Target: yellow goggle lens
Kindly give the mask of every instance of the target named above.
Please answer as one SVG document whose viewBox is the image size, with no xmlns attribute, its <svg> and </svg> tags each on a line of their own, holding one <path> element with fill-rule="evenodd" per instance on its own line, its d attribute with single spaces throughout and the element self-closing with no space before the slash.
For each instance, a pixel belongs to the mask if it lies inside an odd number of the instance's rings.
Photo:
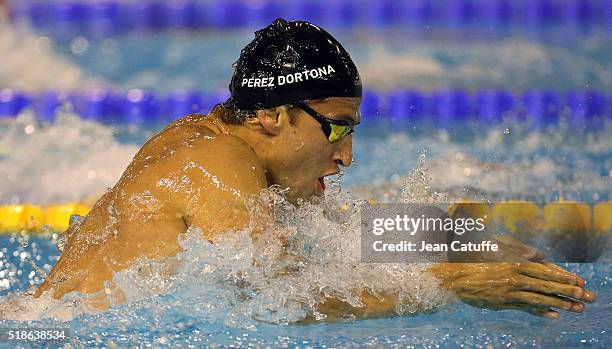
<svg viewBox="0 0 612 349">
<path fill-rule="evenodd" d="M 334 142 L 338 141 L 347 135 L 351 132 L 351 127 L 349 126 L 341 125 L 337 125 L 331 124 L 331 132 L 328 138 L 330 142 Z"/>
</svg>

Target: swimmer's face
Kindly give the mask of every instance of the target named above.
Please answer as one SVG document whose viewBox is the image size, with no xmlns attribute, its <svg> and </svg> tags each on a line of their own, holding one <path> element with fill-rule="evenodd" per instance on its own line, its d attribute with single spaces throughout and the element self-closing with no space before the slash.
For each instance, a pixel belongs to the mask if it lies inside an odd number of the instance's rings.
<svg viewBox="0 0 612 349">
<path fill-rule="evenodd" d="M 340 166 L 349 167 L 352 161 L 352 135 L 350 134 L 335 142 L 331 143 L 327 138 L 320 123 L 311 116 L 298 108 L 285 109 L 290 116 L 291 121 L 283 124 L 274 142 L 279 146 L 275 148 L 277 160 L 274 167 L 269 169 L 273 184 L 278 184 L 284 188 L 290 188 L 287 197 L 290 202 L 296 203 L 299 198 L 309 199 L 315 196 L 322 196 L 324 192 L 323 177 L 338 173 Z M 336 97 L 310 101 L 305 103 L 318 113 L 329 119 L 346 121 L 355 124 L 360 123 L 359 109 L 362 98 L 352 97 Z"/>
</svg>

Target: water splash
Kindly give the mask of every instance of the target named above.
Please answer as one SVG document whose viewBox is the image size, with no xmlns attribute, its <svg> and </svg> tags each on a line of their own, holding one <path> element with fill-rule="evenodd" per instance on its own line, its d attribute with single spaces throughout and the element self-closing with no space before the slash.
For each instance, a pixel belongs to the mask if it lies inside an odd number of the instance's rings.
<svg viewBox="0 0 612 349">
<path fill-rule="evenodd" d="M 318 312 L 316 307 L 328 297 L 338 298 L 355 307 L 363 306 L 361 298 L 353 291 L 364 288 L 375 294 L 391 293 L 399 297 L 397 312 L 405 314 L 434 309 L 447 300 L 448 294 L 439 290 L 436 280 L 424 272 L 426 265 L 360 264 L 360 220 L 359 205 L 354 204 L 347 216 L 331 211 L 332 206 L 339 207 L 337 199 L 329 196 L 321 203 L 304 203 L 297 208 L 287 203 L 279 189 L 274 187 L 263 192 L 262 198 L 270 207 L 277 225 L 264 233 L 255 241 L 251 238 L 251 228 L 226 234 L 213 244 L 203 239 L 201 230 L 192 227 L 179 239 L 184 251 L 162 263 L 154 261 L 144 261 L 115 275 L 114 283 L 124 290 L 127 298 L 132 302 L 155 295 L 171 293 L 173 298 L 186 300 L 196 298 L 200 303 L 195 308 L 198 314 L 211 314 L 211 308 L 227 315 L 226 322 L 231 325 L 250 326 L 253 319 L 273 323 L 289 323 L 302 320 L 311 313 L 319 320 L 326 316 Z"/>
<path fill-rule="evenodd" d="M 355 196 L 382 201 L 388 201 L 400 194 L 406 181 L 422 181 L 432 192 L 445 193 L 449 201 L 460 199 L 489 200 L 521 199 L 545 202 L 564 198 L 591 202 L 605 200 L 611 197 L 610 184 L 612 145 L 612 125 L 608 123 L 596 131 L 581 133 L 574 129 L 560 127 L 548 130 L 540 130 L 526 127 L 517 121 L 508 123 L 512 132 L 506 136 L 503 131 L 507 126 L 493 127 L 475 132 L 467 125 L 458 125 L 451 135 L 447 132 L 428 132 L 425 128 L 417 134 L 406 132 L 388 134 L 384 140 L 372 137 L 354 137 L 354 152 L 359 162 L 351 167 L 347 182 Z M 461 137 L 463 129 L 464 133 L 475 133 L 470 137 Z M 417 167 L 422 174 L 410 172 Z M 426 162 L 421 155 L 426 154 Z"/>
<path fill-rule="evenodd" d="M 0 119 L 0 203 L 24 203 L 47 204 L 55 202 L 82 201 L 91 197 L 96 197 L 107 188 L 113 186 L 138 149 L 136 145 L 119 143 L 114 136 L 115 129 L 95 122 L 82 120 L 70 112 L 62 111 L 53 124 L 40 124 L 29 110 L 12 119 Z"/>
<path fill-rule="evenodd" d="M 443 130 L 431 133 L 390 132 L 385 138 L 361 136 L 354 138 L 354 151 L 357 162 L 350 167 L 344 179 L 345 187 L 354 197 L 387 201 L 400 195 L 402 187 L 413 169 L 418 167 L 419 155 L 426 151 L 427 157 L 426 168 L 429 185 L 433 191 L 446 193 L 450 200 L 461 198 L 492 200 L 512 199 L 557 200 L 562 188 L 566 198 L 589 201 L 607 200 L 610 196 L 609 182 L 612 164 L 609 160 L 612 153 L 612 126 L 609 122 L 595 132 L 577 133 L 568 127 L 549 130 L 531 129 L 518 121 L 478 131 L 477 136 L 466 139 L 458 137 L 463 131 L 472 132 L 467 125 L 453 129 L 452 133 Z M 0 203 L 30 202 L 39 204 L 86 199 L 95 199 L 117 180 L 137 150 L 137 145 L 118 142 L 113 127 L 79 119 L 69 112 L 63 111 L 55 122 L 48 124 L 38 123 L 27 110 L 16 118 L 0 120 Z M 503 132 L 507 127 L 513 131 L 507 135 Z"/>
<path fill-rule="evenodd" d="M 420 203 L 441 204 L 448 203 L 449 199 L 447 195 L 443 193 L 439 193 L 432 190 L 430 184 L 431 180 L 428 176 L 429 169 L 426 166 L 426 153 L 422 153 L 419 157 L 417 167 L 408 174 L 405 184 L 402 190 L 400 198 L 402 202 L 409 203 Z"/>
<path fill-rule="evenodd" d="M 241 231 L 230 231 L 220 237 L 214 244 L 202 238 L 203 233 L 198 227 L 191 227 L 178 240 L 184 252 L 159 260 L 139 260 L 130 267 L 114 275 L 113 282 L 121 290 L 128 303 L 128 313 L 137 313 L 142 305 L 165 304 L 157 309 L 159 318 L 169 317 L 167 300 L 171 299 L 170 305 L 186 310 L 186 315 L 202 319 L 223 319 L 229 326 L 254 327 L 258 321 L 285 324 L 303 320 L 310 315 L 322 321 L 327 317 L 318 311 L 318 306 L 328 298 L 339 299 L 354 307 L 363 307 L 363 300 L 357 290 L 366 290 L 375 296 L 392 295 L 398 299 L 395 311 L 399 314 L 411 314 L 435 309 L 449 300 L 448 293 L 440 289 L 434 277 L 424 272 L 427 264 L 360 264 L 360 207 L 356 201 L 349 202 L 348 210 L 342 209 L 340 203 L 350 199 L 345 195 L 328 195 L 319 202 L 304 202 L 297 208 L 286 201 L 283 190 L 274 186 L 261 192 L 262 204 L 268 208 L 277 224 L 269 228 L 256 239 L 252 239 L 253 224 Z M 102 297 L 107 297 L 111 304 L 116 304 L 111 288 L 92 295 L 73 293 L 67 295 L 61 300 L 51 300 L 47 295 L 33 301 L 29 295 L 13 295 L 3 300 L 5 310 L 2 318 L 15 320 L 52 318 L 64 321 L 79 315 L 97 313 L 93 305 Z"/>
</svg>

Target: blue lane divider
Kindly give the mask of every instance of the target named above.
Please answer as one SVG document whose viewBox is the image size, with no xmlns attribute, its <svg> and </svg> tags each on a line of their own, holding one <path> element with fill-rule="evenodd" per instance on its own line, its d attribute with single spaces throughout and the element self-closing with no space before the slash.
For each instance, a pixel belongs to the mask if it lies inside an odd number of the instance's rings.
<svg viewBox="0 0 612 349">
<path fill-rule="evenodd" d="M 69 101 L 72 105 L 74 112 L 84 119 L 97 121 L 105 123 L 113 121 L 120 121 L 113 118 L 114 115 L 119 115 L 118 109 L 114 108 L 119 97 L 110 91 L 102 89 L 93 89 L 82 92 L 75 92 L 69 97 Z"/>
<path fill-rule="evenodd" d="M 506 119 L 529 120 L 534 126 L 543 128 L 556 124 L 563 119 L 573 128 L 596 127 L 606 120 L 612 120 L 612 91 L 572 90 L 565 92 L 541 89 L 514 91 L 499 89 L 486 89 L 474 91 L 455 89 L 444 89 L 428 92 L 411 89 L 396 89 L 385 91 L 378 91 L 365 89 L 360 113 L 364 119 L 386 119 L 392 121 L 430 120 L 440 127 L 454 122 L 475 121 L 485 124 L 496 124 Z M 59 110 L 71 111 L 83 118 L 104 123 L 135 124 L 151 121 L 167 122 L 192 113 L 207 113 L 216 104 L 224 101 L 230 96 L 228 91 L 204 91 L 180 90 L 165 94 L 157 94 L 147 90 L 135 89 L 120 92 L 104 89 L 92 89 L 68 93 L 51 90 L 33 93 L 10 89 L 0 89 L 0 118 L 14 117 L 29 107 L 41 121 L 53 121 Z"/>
<path fill-rule="evenodd" d="M 120 32 L 116 19 L 119 15 L 119 6 L 117 2 L 107 1 L 103 1 L 99 2 L 94 2 L 90 4 L 89 13 L 89 19 L 86 23 L 86 30 L 95 35 L 101 36 L 114 35 Z"/>
<path fill-rule="evenodd" d="M 482 121 L 489 123 L 493 123 L 501 121 L 504 115 L 506 115 L 512 111 L 515 106 L 516 101 L 511 91 L 501 90 L 481 90 L 476 95 L 476 103 L 477 109 L 476 113 Z"/>
<path fill-rule="evenodd" d="M 530 90 L 523 93 L 523 111 L 525 116 L 535 121 L 537 126 L 542 127 L 546 127 L 554 124 L 558 122 L 558 117 L 561 110 L 561 96 L 557 91 L 547 90 Z"/>
<path fill-rule="evenodd" d="M 571 25 L 602 24 L 612 26 L 612 0 L 606 0 L 364 0 L 360 1 L 346 0 L 298 0 L 287 2 L 280 0 L 141 0 L 137 1 L 103 0 L 94 1 L 86 0 L 22 0 L 10 2 L 12 16 L 15 21 L 29 21 L 37 28 L 50 30 L 63 34 L 111 35 L 132 30 L 160 30 L 172 28 L 192 29 L 209 28 L 262 27 L 278 17 L 308 20 L 323 26 L 345 26 L 358 25 L 373 26 L 396 25 L 483 25 L 487 27 L 511 24 L 522 26 L 554 24 Z"/>
<path fill-rule="evenodd" d="M 384 103 L 384 110 L 383 115 L 388 115 L 394 119 L 400 119 L 408 117 L 414 118 L 416 119 L 428 114 L 427 108 L 428 108 L 427 100 L 425 96 L 422 92 L 414 90 L 394 90 L 389 92 L 383 97 Z M 368 114 L 365 115 L 367 118 Z"/>
<path fill-rule="evenodd" d="M 2 89 L 0 92 L 0 116 L 13 116 L 19 114 L 22 110 L 22 109 L 30 104 L 30 98 L 27 94 L 23 92 L 10 89 Z"/>
<path fill-rule="evenodd" d="M 596 121 L 596 125 L 592 123 L 593 116 L 600 115 L 604 115 L 606 112 L 606 102 L 605 97 L 602 93 L 595 91 L 584 91 L 577 90 L 573 91 L 570 91 L 567 96 L 567 105 L 571 112 L 568 120 L 572 128 L 581 128 L 590 124 L 591 127 L 601 127 L 601 121 Z M 612 108 L 612 98 L 610 101 L 610 105 Z"/>
<path fill-rule="evenodd" d="M 470 116 L 474 114 L 473 109 L 473 104 L 470 96 L 466 91 L 456 90 L 443 90 L 434 92 L 431 100 L 432 106 L 432 116 L 437 119 L 439 124 L 444 125 L 454 121 L 458 121 L 467 119 Z"/>
<path fill-rule="evenodd" d="M 33 108 L 38 119 L 45 121 L 51 122 L 55 120 L 55 116 L 59 107 L 65 102 L 65 98 L 59 91 L 51 90 L 39 92 L 34 98 L 32 104 Z"/>
<path fill-rule="evenodd" d="M 180 90 L 170 94 L 167 100 L 168 115 L 186 115 L 199 112 L 205 112 L 203 107 L 205 102 L 205 95 L 201 92 L 192 91 L 184 90 Z"/>
<path fill-rule="evenodd" d="M 363 95 L 361 107 L 361 113 L 368 116 L 380 114 L 381 105 L 381 101 L 379 96 L 376 92 L 371 90 L 366 89 L 363 91 Z"/>
<path fill-rule="evenodd" d="M 154 94 L 149 91 L 145 91 L 140 89 L 133 89 L 128 91 L 124 98 L 121 99 L 120 104 L 121 115 L 124 117 L 124 121 L 130 124 L 138 124 L 143 122 L 148 119 L 156 119 L 159 117 L 160 107 L 159 102 Z"/>
</svg>

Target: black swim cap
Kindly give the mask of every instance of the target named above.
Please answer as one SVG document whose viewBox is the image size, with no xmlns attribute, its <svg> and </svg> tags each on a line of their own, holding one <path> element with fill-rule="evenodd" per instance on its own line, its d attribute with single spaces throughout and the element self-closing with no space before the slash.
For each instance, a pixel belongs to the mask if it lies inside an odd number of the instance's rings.
<svg viewBox="0 0 612 349">
<path fill-rule="evenodd" d="M 287 21 L 280 18 L 265 28 L 255 32 L 255 39 L 242 50 L 239 59 L 234 65 L 235 69 L 229 87 L 231 94 L 229 102 L 235 108 L 245 110 L 259 110 L 305 100 L 333 97 L 362 97 L 361 79 L 355 65 L 342 45 L 326 31 L 310 23 L 303 21 Z"/>
</svg>

